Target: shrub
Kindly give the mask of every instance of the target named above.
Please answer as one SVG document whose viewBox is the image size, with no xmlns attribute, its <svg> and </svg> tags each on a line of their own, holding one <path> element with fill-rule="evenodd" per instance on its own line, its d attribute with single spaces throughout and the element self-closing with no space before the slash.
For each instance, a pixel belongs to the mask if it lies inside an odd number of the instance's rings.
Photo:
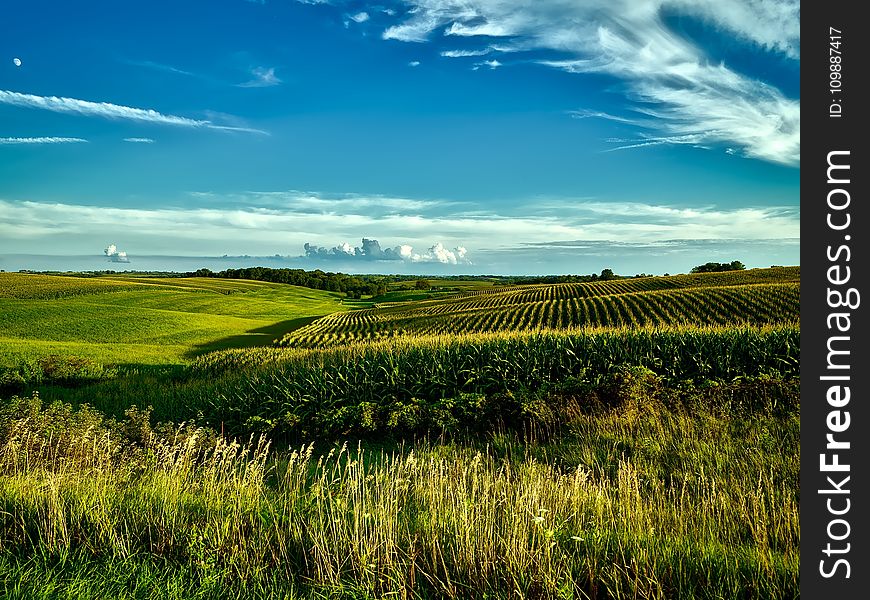
<svg viewBox="0 0 870 600">
<path fill-rule="evenodd" d="M 108 368 L 99 363 L 83 357 L 71 356 L 48 355 L 40 358 L 23 361 L 16 368 L 0 368 L 0 394 L 22 393 L 29 387 L 47 384 L 52 384 L 64 386 L 77 386 L 115 377 L 119 374 L 117 368 Z"/>
</svg>

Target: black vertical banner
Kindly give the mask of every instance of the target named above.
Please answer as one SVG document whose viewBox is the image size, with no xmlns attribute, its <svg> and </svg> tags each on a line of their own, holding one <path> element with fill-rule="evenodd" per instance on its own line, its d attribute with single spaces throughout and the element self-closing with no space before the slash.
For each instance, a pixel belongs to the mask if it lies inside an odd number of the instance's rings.
<svg viewBox="0 0 870 600">
<path fill-rule="evenodd" d="M 863 2 L 804 2 L 801 10 L 801 120 L 802 124 L 801 203 L 801 593 L 804 598 L 865 599 L 870 589 L 870 532 L 867 525 L 870 507 L 868 455 L 870 451 L 870 412 L 867 408 L 870 377 L 868 322 L 870 291 L 867 286 L 870 261 L 863 240 L 870 232 L 870 213 L 867 209 L 867 184 L 870 174 L 865 113 L 870 109 L 866 80 L 870 59 L 867 24 L 858 14 Z"/>
</svg>

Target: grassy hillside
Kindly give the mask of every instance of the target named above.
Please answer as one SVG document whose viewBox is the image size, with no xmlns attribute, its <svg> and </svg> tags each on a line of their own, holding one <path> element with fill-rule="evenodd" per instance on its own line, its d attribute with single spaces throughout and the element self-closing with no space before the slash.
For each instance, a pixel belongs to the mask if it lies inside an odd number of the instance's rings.
<svg viewBox="0 0 870 600">
<path fill-rule="evenodd" d="M 794 268 L 555 285 L 473 286 L 429 300 L 410 290 L 387 295 L 399 302 L 342 303 L 336 295 L 278 284 L 220 279 L 99 278 L 0 275 L 0 360 L 51 352 L 90 356 L 99 362 L 185 363 L 180 366 L 105 370 L 74 359 L 42 362 L 42 374 L 13 370 L 0 409 L 0 596 L 12 598 L 435 598 L 776 599 L 799 596 L 799 270 Z M 291 347 L 275 347 L 270 340 L 284 335 Z"/>
<path fill-rule="evenodd" d="M 130 418 L 120 428 L 102 424 L 97 413 L 47 407 L 27 398 L 0 409 L 0 442 L 4 477 L 0 478 L 2 545 L 0 549 L 0 593 L 6 598 L 319 599 L 582 599 L 776 600 L 799 597 L 799 420 L 796 412 L 784 418 L 673 412 L 654 407 L 578 416 L 557 442 L 522 443 L 517 437 L 497 433 L 470 443 L 415 444 L 413 448 L 367 451 L 353 444 L 274 453 L 267 443 L 236 443 L 187 428 L 157 434 Z"/>
<path fill-rule="evenodd" d="M 451 298 L 408 302 L 379 303 L 370 309 L 326 316 L 285 336 L 280 343 L 292 347 L 322 347 L 363 340 L 408 335 L 451 334 L 494 331 L 586 327 L 633 327 L 640 326 L 762 324 L 794 322 L 799 318 L 799 267 L 734 272 L 655 277 L 571 284 L 500 286 L 454 294 Z"/>
<path fill-rule="evenodd" d="M 0 273 L 0 365 L 14 365 L 26 359 L 53 354 L 84 357 L 108 364 L 151 364 L 182 363 L 209 350 L 270 344 L 274 339 L 318 316 L 349 309 L 342 302 L 339 294 L 286 285 L 247 281 L 209 279 L 112 277 L 86 278 L 10 273 Z"/>
<path fill-rule="evenodd" d="M 4 545 L 0 555 L 0 587 L 8 597 L 251 598 L 542 598 L 781 599 L 799 595 L 799 331 L 795 326 L 654 331 L 525 332 L 406 338 L 330 349 L 251 348 L 221 351 L 201 357 L 179 377 L 130 376 L 62 393 L 80 405 L 85 400 L 122 418 L 120 424 L 89 408 L 40 403 L 51 394 L 15 399 L 0 408 L 0 497 Z M 127 408 L 132 401 L 177 424 L 154 426 L 148 412 Z M 316 441 L 287 451 L 287 442 Z"/>
</svg>

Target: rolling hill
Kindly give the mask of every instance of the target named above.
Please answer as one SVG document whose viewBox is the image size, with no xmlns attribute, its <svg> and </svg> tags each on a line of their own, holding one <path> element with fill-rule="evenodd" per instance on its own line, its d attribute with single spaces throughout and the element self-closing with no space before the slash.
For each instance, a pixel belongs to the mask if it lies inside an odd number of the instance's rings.
<svg viewBox="0 0 870 600">
<path fill-rule="evenodd" d="M 347 310 L 339 294 L 286 285 L 252 281 L 194 278 L 109 277 L 91 278 L 12 273 L 0 273 L 0 364 L 13 365 L 24 359 L 52 354 L 85 357 L 107 364 L 179 364 L 210 350 L 271 344 L 272 340 L 322 315 Z"/>
<path fill-rule="evenodd" d="M 799 316 L 800 286 L 799 266 L 744 271 L 641 278 L 584 283 L 501 286 L 460 293 L 446 299 L 378 304 L 369 309 L 327 315 L 285 335 L 280 341 L 282 346 L 305 348 L 325 347 L 358 341 L 382 339 L 405 335 L 436 335 L 544 329 L 686 326 L 758 325 L 796 322 Z"/>
</svg>

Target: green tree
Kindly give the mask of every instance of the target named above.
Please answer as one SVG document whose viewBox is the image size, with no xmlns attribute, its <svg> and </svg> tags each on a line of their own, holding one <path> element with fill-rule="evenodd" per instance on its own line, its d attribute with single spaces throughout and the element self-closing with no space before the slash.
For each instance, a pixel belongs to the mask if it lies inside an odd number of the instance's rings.
<svg viewBox="0 0 870 600">
<path fill-rule="evenodd" d="M 736 260 L 729 263 L 709 262 L 695 267 L 690 271 L 693 273 L 720 272 L 739 270 L 745 270 L 745 265 L 741 262 Z"/>
</svg>

